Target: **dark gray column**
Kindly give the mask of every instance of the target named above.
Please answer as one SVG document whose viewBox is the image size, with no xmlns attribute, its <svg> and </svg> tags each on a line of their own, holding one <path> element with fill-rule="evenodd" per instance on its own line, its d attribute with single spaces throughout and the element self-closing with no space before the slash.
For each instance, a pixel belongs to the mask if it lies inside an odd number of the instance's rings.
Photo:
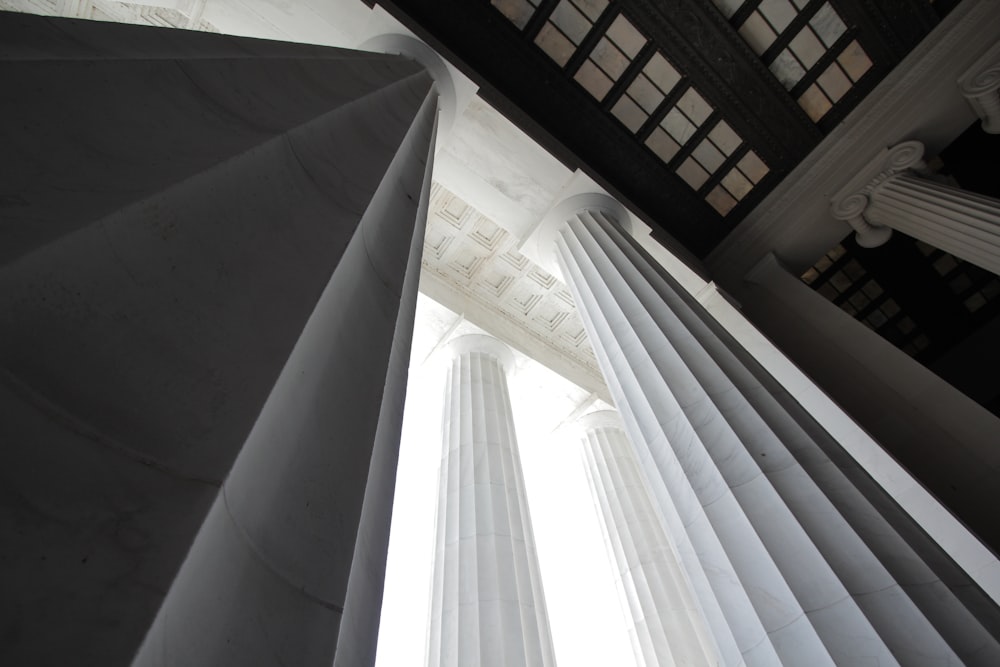
<svg viewBox="0 0 1000 667">
<path fill-rule="evenodd" d="M 0 235 L 0 265 L 46 243 L 241 154 L 337 108 L 372 93 L 419 68 L 394 56 L 189 31 L 0 12 L 0 55 L 4 92 L 0 100 L 0 115 L 6 122 L 0 130 Z"/>
<path fill-rule="evenodd" d="M 0 27 L 8 56 L 0 71 L 5 88 L 0 135 L 5 209 L 0 232 L 0 363 L 3 367 L 0 402 L 0 531 L 17 537 L 3 553 L 0 663 L 128 665 L 149 630 L 139 665 L 369 664 L 373 655 L 411 324 L 436 107 L 430 78 L 406 59 L 192 33 L 4 15 Z"/>
</svg>

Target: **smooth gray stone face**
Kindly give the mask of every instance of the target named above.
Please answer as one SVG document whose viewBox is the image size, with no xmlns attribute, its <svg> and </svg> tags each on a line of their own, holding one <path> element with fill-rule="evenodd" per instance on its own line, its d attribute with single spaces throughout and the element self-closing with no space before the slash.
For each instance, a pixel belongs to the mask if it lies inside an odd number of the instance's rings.
<svg viewBox="0 0 1000 667">
<path fill-rule="evenodd" d="M 1000 525 L 993 509 L 998 503 L 997 472 L 1000 468 L 1000 450 L 996 446 L 1000 420 L 931 371 L 840 310 L 783 268 L 772 258 L 761 263 L 762 270 L 740 297 L 747 316 L 890 453 L 981 539 L 995 551 L 1000 543 Z M 969 340 L 962 351 L 975 357 L 977 341 Z M 996 344 L 991 340 L 986 354 L 992 355 Z"/>
<path fill-rule="evenodd" d="M 377 537 L 387 523 L 392 484 L 367 495 L 365 485 L 379 428 L 379 464 L 393 465 L 393 423 L 402 397 L 398 338 L 406 351 L 416 277 L 410 269 L 427 172 L 434 104 L 429 77 L 401 58 L 201 34 L 0 13 L 0 250 L 0 527 L 6 547 L 0 581 L 0 664 L 126 665 L 132 659 L 240 450 L 334 276 L 341 285 L 326 318 L 367 328 L 365 343 L 338 362 L 336 336 L 324 340 L 328 363 L 349 386 L 368 376 L 377 388 L 366 393 L 346 388 L 355 421 L 325 423 L 332 459 L 321 482 L 333 491 L 317 498 L 333 515 L 313 517 L 336 556 L 321 564 L 309 559 L 296 570 L 268 551 L 260 563 L 235 550 L 237 531 L 218 529 L 219 513 L 200 530 L 211 554 L 234 556 L 218 573 L 192 588 L 216 601 L 239 590 L 243 605 L 268 623 L 282 618 L 282 595 L 303 612 L 285 655 L 295 665 L 333 654 L 341 612 L 305 603 L 254 572 L 279 570 L 343 608 L 359 529 L 371 561 L 359 589 L 378 606 L 384 550 Z M 238 635 L 264 642 L 268 637 L 217 613 L 202 628 L 240 627 Z M 259 536 L 273 530 L 259 506 L 239 506 Z M 352 627 L 373 643 L 372 611 L 357 601 L 359 619 Z M 313 424 L 305 417 L 296 423 L 271 420 L 271 431 L 290 437 Z M 273 655 L 251 642 L 233 664 Z M 303 497 L 289 499 L 279 488 L 275 506 L 291 511 Z M 318 644 L 301 638 L 312 631 L 325 637 Z M 313 584 L 319 566 L 327 581 Z M 351 243 L 355 260 L 342 262 Z"/>
<path fill-rule="evenodd" d="M 194 32 L 0 13 L 0 48 L 4 93 L 0 100 L 0 221 L 0 264 L 248 150 L 419 69 L 417 65 L 397 57 Z"/>
</svg>

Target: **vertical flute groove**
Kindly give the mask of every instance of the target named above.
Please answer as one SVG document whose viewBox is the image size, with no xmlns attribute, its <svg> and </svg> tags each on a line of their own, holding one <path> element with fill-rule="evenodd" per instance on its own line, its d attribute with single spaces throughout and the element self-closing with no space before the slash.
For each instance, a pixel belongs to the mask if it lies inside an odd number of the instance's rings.
<svg viewBox="0 0 1000 667">
<path fill-rule="evenodd" d="M 428 667 L 462 667 L 518 665 L 544 667 L 555 665 L 553 656 L 516 437 L 506 380 L 505 359 L 511 353 L 497 340 L 484 336 L 463 336 L 449 345 L 453 357 L 448 392 L 462 399 L 446 403 L 442 470 L 459 468 L 458 492 L 439 495 L 439 519 L 433 600 L 442 600 L 432 608 L 430 632 L 440 635 L 429 640 L 428 646 L 458 644 L 453 655 L 428 650 Z M 442 516 L 458 516 L 457 549 L 442 543 Z M 451 614 L 458 617 L 450 626 L 441 621 Z M 449 576 L 459 577 L 453 590 L 447 584 Z"/>
</svg>

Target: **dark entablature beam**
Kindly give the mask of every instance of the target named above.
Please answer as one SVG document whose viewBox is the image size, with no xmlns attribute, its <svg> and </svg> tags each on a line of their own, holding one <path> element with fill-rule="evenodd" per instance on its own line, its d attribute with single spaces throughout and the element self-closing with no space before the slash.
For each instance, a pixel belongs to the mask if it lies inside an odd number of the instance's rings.
<svg viewBox="0 0 1000 667">
<path fill-rule="evenodd" d="M 539 48 L 524 38 L 519 30 L 487 2 L 463 0 L 397 0 L 384 6 L 480 84 L 480 95 L 571 168 L 585 168 L 591 176 L 698 256 L 705 256 L 736 223 L 731 217 L 725 220 L 650 150 L 636 140 L 635 136 L 608 113 Z"/>
</svg>

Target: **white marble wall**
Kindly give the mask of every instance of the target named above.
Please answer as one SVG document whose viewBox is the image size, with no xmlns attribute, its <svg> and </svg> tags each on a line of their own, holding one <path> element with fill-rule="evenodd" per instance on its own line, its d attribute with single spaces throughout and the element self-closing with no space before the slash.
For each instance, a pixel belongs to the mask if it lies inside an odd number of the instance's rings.
<svg viewBox="0 0 1000 667">
<path fill-rule="evenodd" d="M 447 351 L 451 356 L 446 384 L 436 546 L 427 663 L 429 667 L 548 667 L 555 664 L 505 374 L 512 368 L 512 354 L 501 342 L 486 335 L 465 335 L 450 343 Z"/>
</svg>

